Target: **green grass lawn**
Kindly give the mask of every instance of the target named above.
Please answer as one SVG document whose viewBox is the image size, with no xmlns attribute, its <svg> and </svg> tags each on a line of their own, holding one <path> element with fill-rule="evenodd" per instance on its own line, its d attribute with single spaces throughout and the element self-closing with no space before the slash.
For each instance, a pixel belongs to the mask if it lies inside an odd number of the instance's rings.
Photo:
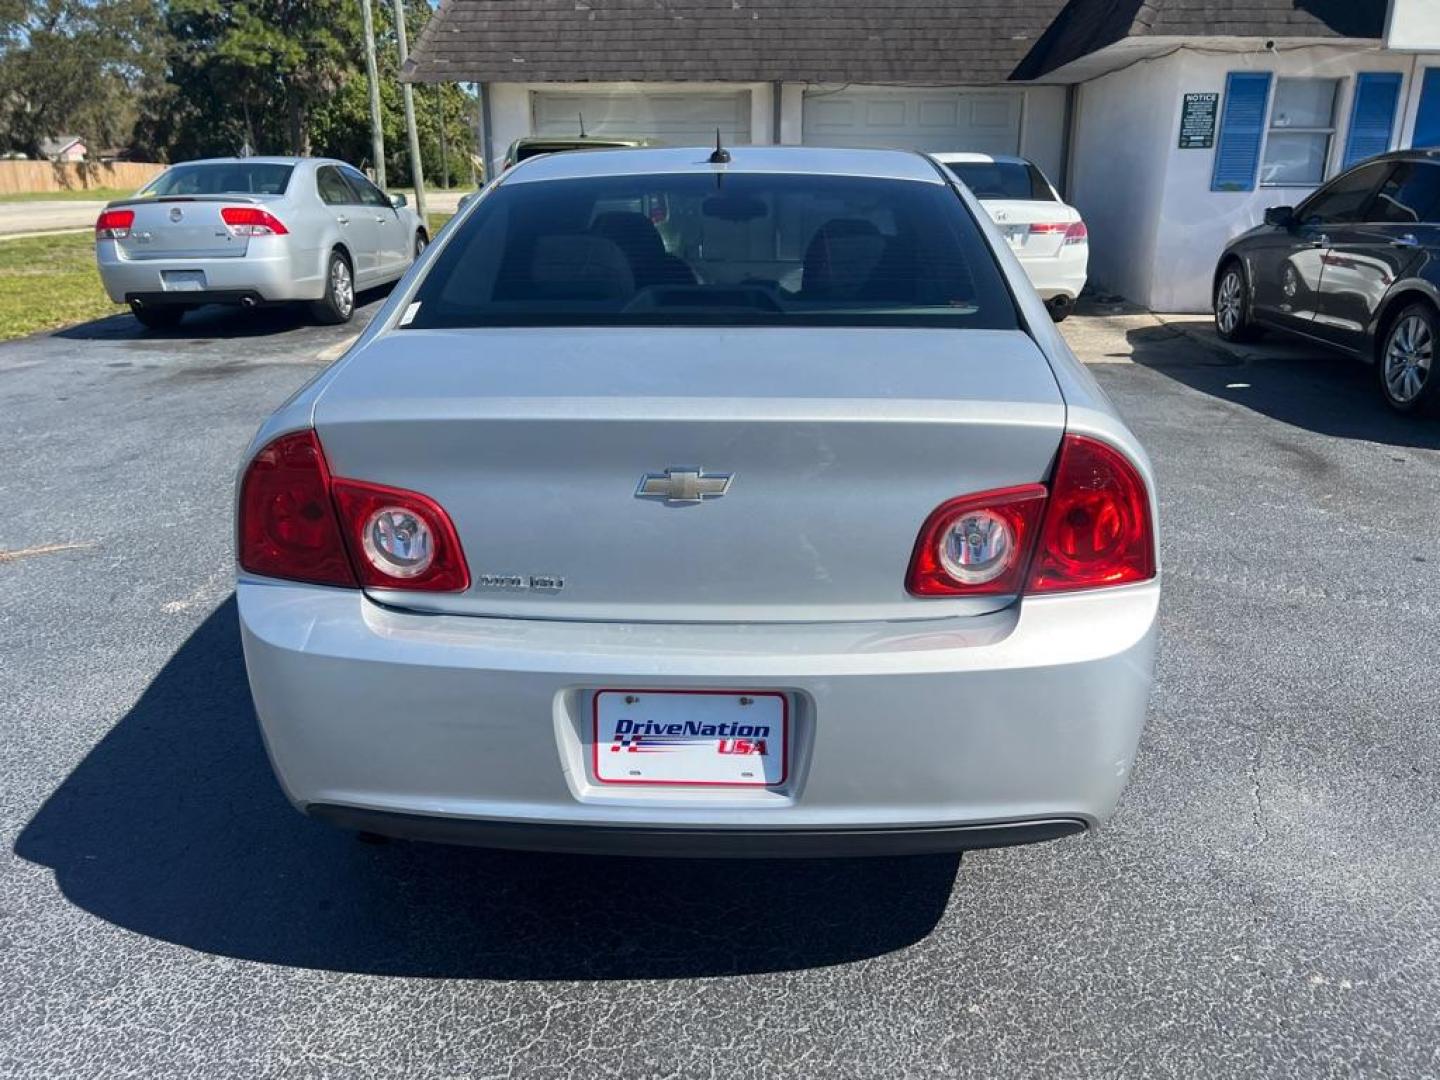
<svg viewBox="0 0 1440 1080">
<path fill-rule="evenodd" d="M 85 189 L 69 189 L 58 191 L 19 193 L 0 193 L 0 203 L 7 203 L 41 201 L 108 201 L 128 197 L 134 194 L 133 189 L 96 187 Z"/>
<path fill-rule="evenodd" d="M 125 311 L 125 307 L 108 301 L 96 270 L 93 235 L 87 232 L 7 240 L 0 238 L 0 342 L 43 330 L 61 327 Z M 432 237 L 452 215 L 439 212 L 428 216 Z"/>
<path fill-rule="evenodd" d="M 41 330 L 60 327 L 124 311 L 125 307 L 111 303 L 104 292 L 96 267 L 93 234 L 77 233 L 0 241 L 0 341 L 22 336 Z"/>
</svg>

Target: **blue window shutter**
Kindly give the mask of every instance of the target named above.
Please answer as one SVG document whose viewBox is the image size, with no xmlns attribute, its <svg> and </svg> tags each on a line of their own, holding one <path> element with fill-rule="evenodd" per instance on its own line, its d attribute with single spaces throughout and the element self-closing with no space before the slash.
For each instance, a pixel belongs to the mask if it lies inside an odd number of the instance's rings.
<svg viewBox="0 0 1440 1080">
<path fill-rule="evenodd" d="M 1357 77 L 1349 129 L 1342 167 L 1347 168 L 1364 159 L 1389 150 L 1402 77 L 1399 73 L 1359 73 Z"/>
<path fill-rule="evenodd" d="M 1232 72 L 1227 75 L 1226 95 L 1215 158 L 1212 191 L 1249 191 L 1254 190 L 1260 157 L 1272 73 Z"/>
<path fill-rule="evenodd" d="M 1414 147 L 1433 147 L 1440 146 L 1440 68 L 1426 68 L 1424 77 L 1412 141 Z"/>
</svg>

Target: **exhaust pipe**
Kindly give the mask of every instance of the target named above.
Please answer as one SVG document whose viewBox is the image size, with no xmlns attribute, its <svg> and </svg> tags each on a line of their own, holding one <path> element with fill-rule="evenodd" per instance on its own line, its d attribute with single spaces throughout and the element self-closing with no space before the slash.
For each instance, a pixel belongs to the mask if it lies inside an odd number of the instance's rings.
<svg viewBox="0 0 1440 1080">
<path fill-rule="evenodd" d="M 252 296 L 247 295 L 241 298 L 241 306 L 248 309 L 256 306 L 256 299 Z"/>
</svg>

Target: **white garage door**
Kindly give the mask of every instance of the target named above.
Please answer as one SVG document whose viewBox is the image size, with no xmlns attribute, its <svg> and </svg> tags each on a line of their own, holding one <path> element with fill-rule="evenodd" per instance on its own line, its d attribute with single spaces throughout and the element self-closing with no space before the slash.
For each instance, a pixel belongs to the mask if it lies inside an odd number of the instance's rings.
<svg viewBox="0 0 1440 1080">
<path fill-rule="evenodd" d="M 748 91 L 711 93 L 570 93 L 538 91 L 532 95 L 533 133 L 546 136 L 577 136 L 582 114 L 586 134 L 651 138 L 672 146 L 713 144 L 718 127 L 725 142 L 736 145 L 750 142 L 750 95 Z"/>
<path fill-rule="evenodd" d="M 927 151 L 968 151 L 1014 155 L 1019 148 L 1022 93 L 936 90 L 874 90 L 810 91 L 804 95 L 802 126 L 804 143 L 812 145 L 900 148 Z"/>
</svg>

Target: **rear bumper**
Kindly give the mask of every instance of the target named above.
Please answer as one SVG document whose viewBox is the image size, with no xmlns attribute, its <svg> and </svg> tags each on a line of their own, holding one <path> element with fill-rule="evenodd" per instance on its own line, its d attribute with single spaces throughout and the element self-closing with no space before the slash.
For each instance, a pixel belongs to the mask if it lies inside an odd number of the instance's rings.
<svg viewBox="0 0 1440 1080">
<path fill-rule="evenodd" d="M 639 855 L 650 857 L 761 858 L 926 854 L 1017 845 L 1051 840 L 1086 831 L 1086 823 L 1072 819 L 925 828 L 799 830 L 624 827 L 479 820 L 408 814 L 317 804 L 306 808 L 309 815 L 336 826 L 405 839 L 496 848 L 578 854 Z"/>
<path fill-rule="evenodd" d="M 278 301 L 269 300 L 256 289 L 238 289 L 234 290 L 213 290 L 178 292 L 126 292 L 123 297 L 124 302 L 133 302 L 145 307 L 191 307 L 203 304 L 214 304 L 256 306 Z"/>
<path fill-rule="evenodd" d="M 308 265 L 319 259 L 298 258 L 287 236 L 253 240 L 245 256 L 224 258 L 186 258 L 126 259 L 121 256 L 114 241 L 99 241 L 96 246 L 98 270 L 109 298 L 118 303 L 136 300 L 152 305 L 169 304 L 242 303 L 247 297 L 258 303 L 317 299 L 323 295 L 324 284 L 319 272 Z M 200 271 L 204 274 L 203 289 L 181 291 L 167 287 L 166 273 L 173 271 Z"/>
<path fill-rule="evenodd" d="M 1063 245 L 1055 256 L 1027 258 L 1017 253 L 1020 262 L 1040 297 L 1047 301 L 1059 297 L 1065 297 L 1072 300 L 1078 297 L 1086 284 L 1088 269 L 1088 244 Z"/>
<path fill-rule="evenodd" d="M 577 623 L 409 614 L 386 609 L 351 591 L 242 579 L 236 593 L 253 698 L 273 765 L 290 800 L 316 817 L 376 832 L 499 846 L 656 854 L 819 854 L 946 850 L 1045 839 L 1098 824 L 1111 814 L 1125 783 L 1144 720 L 1153 660 L 1158 581 L 1094 593 L 1033 599 L 991 615 L 906 622 L 790 625 L 671 625 Z M 587 715 L 593 689 L 620 686 L 781 691 L 793 702 L 790 773 L 782 786 L 758 789 L 636 788 L 595 783 Z"/>
</svg>

